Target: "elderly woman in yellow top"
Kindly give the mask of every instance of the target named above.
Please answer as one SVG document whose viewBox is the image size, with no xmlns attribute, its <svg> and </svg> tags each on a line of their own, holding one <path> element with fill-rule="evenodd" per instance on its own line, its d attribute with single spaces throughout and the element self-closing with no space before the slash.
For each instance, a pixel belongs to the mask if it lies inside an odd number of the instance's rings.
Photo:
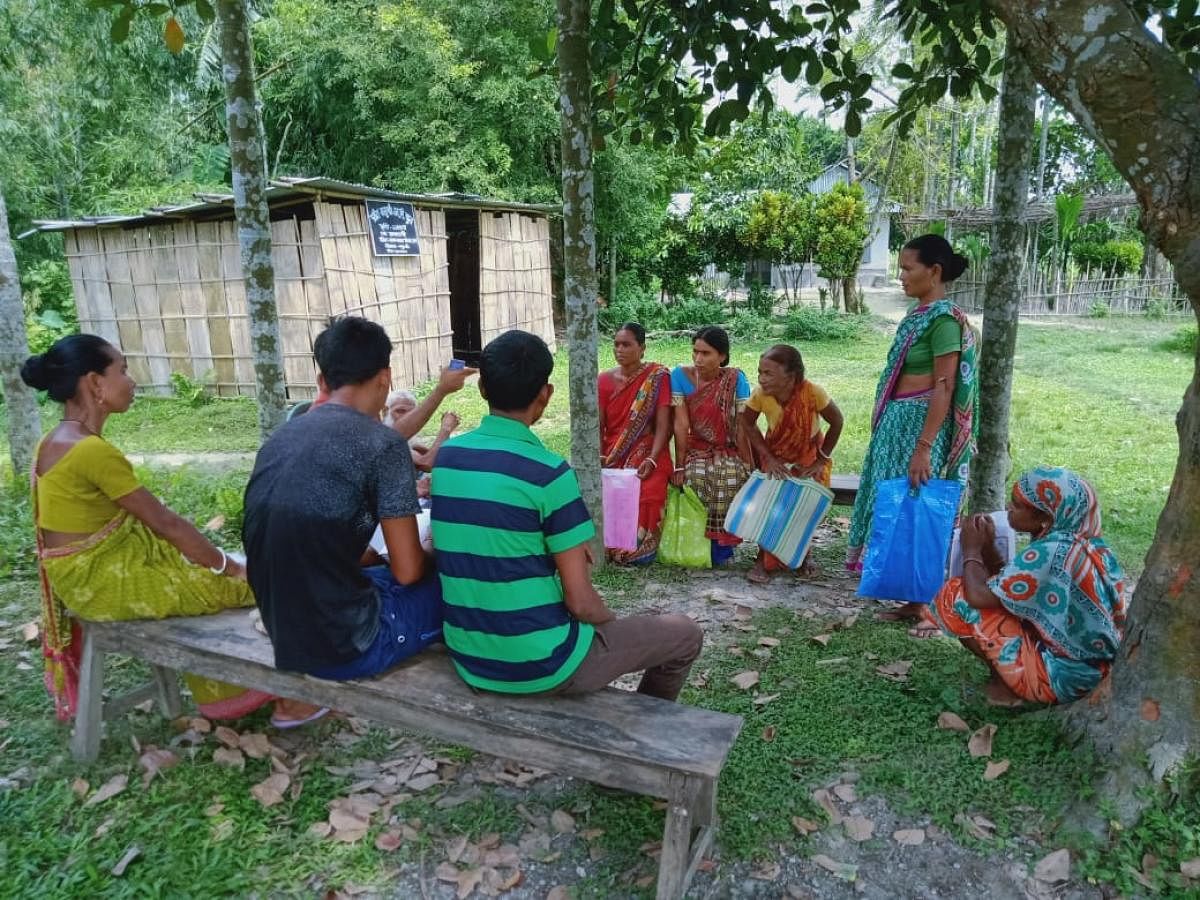
<svg viewBox="0 0 1200 900">
<path fill-rule="evenodd" d="M 255 605 L 241 564 L 209 541 L 189 522 L 169 509 L 140 484 L 127 458 L 101 436 L 108 415 L 126 411 L 132 403 L 135 385 L 120 351 L 98 336 L 82 334 L 59 339 L 46 353 L 28 358 L 20 373 L 25 383 L 64 404 L 63 420 L 39 443 L 32 474 L 35 515 L 43 597 L 43 637 L 47 684 L 61 720 L 73 717 L 76 707 L 80 644 L 76 627 L 63 608 L 86 620 L 104 621 L 202 614 Z M 188 675 L 189 686 L 202 713 L 215 718 L 237 718 L 273 699 L 270 695 Z M 273 723 L 286 728 L 314 716 L 315 708 L 280 700 Z"/>
</svg>

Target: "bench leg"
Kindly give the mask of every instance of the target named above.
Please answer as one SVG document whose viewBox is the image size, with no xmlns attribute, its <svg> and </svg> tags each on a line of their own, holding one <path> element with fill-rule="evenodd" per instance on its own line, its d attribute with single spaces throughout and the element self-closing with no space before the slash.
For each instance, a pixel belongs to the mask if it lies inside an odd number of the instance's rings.
<svg viewBox="0 0 1200 900">
<path fill-rule="evenodd" d="M 74 732 L 71 741 L 71 754 L 77 762 L 92 763 L 98 758 L 102 732 L 104 651 L 98 647 L 86 625 L 83 630 L 83 645 L 81 661 L 79 690 Z"/>
<path fill-rule="evenodd" d="M 177 674 L 173 669 L 151 665 L 151 674 L 160 711 L 164 717 L 173 719 L 180 715 L 182 706 Z"/>
<path fill-rule="evenodd" d="M 705 854 L 712 844 L 715 828 L 715 783 L 700 782 L 682 775 L 678 782 L 672 784 L 671 797 L 668 802 L 656 894 L 656 900 L 676 900 L 683 897 Z"/>
</svg>

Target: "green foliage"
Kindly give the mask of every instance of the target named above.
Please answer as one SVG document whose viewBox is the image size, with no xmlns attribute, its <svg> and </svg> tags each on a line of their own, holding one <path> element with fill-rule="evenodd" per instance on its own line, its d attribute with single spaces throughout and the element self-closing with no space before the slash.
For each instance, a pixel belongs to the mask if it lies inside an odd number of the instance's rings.
<svg viewBox="0 0 1200 900">
<path fill-rule="evenodd" d="M 812 195 L 807 193 L 797 195 L 774 191 L 763 191 L 751 202 L 745 233 L 745 242 L 758 258 L 780 265 L 790 265 L 807 261 L 812 256 L 816 243 L 816 234 L 814 226 L 814 201 Z"/>
<path fill-rule="evenodd" d="M 598 322 L 600 330 L 607 334 L 613 334 L 624 322 L 635 322 L 650 330 L 660 329 L 665 307 L 659 298 L 659 291 L 652 287 L 645 287 L 636 280 L 632 273 L 623 273 L 618 277 L 617 297 L 598 311 Z"/>
<path fill-rule="evenodd" d="M 856 315 L 843 315 L 833 311 L 818 310 L 809 306 L 798 306 L 788 311 L 784 319 L 783 335 L 786 340 L 796 341 L 845 342 L 859 340 L 869 332 L 870 321 L 869 317 Z"/>
<path fill-rule="evenodd" d="M 857 274 L 868 230 L 868 211 L 861 185 L 839 183 L 817 198 L 813 206 L 814 246 L 813 261 L 820 276 L 829 279 L 846 278 Z"/>
<path fill-rule="evenodd" d="M 756 280 L 749 285 L 744 306 L 746 311 L 761 319 L 770 319 L 774 312 L 776 297 L 770 287 Z"/>
<path fill-rule="evenodd" d="M 975 272 L 982 272 L 984 264 L 990 254 L 990 245 L 987 237 L 976 234 L 967 234 L 957 242 L 957 250 L 969 260 L 970 264 L 969 269 Z"/>
<path fill-rule="evenodd" d="M 673 303 L 664 307 L 663 327 L 669 330 L 694 330 L 703 326 L 723 323 L 727 315 L 727 311 L 724 302 L 715 297 L 698 296 Z"/>
<path fill-rule="evenodd" d="M 674 216 L 668 215 L 656 241 L 655 250 L 646 267 L 648 272 L 659 279 L 663 292 L 674 298 L 685 298 L 693 295 L 695 290 L 693 280 L 701 274 L 711 259 L 711 255 L 688 227 L 688 223 Z"/>
<path fill-rule="evenodd" d="M 1097 300 L 1092 303 L 1089 312 L 1089 317 L 1096 319 L 1108 318 L 1110 314 L 1110 308 L 1108 302 L 1101 300 Z"/>
<path fill-rule="evenodd" d="M 1076 264 L 1082 269 L 1101 273 L 1107 277 L 1120 276 L 1137 271 L 1141 265 L 1144 252 L 1142 243 L 1136 240 L 1125 240 L 1112 239 L 1101 242 L 1086 240 L 1077 240 L 1071 245 L 1070 252 Z"/>
<path fill-rule="evenodd" d="M 0 480 L 0 579 L 30 577 L 35 573 L 37 565 L 32 513 L 27 474 L 22 472 L 19 477 L 7 482 Z"/>
<path fill-rule="evenodd" d="M 697 154 L 697 164 L 704 174 L 706 193 L 743 196 L 769 190 L 799 195 L 807 192 L 809 182 L 826 167 L 838 161 L 844 152 L 844 138 L 821 121 L 777 109 L 764 116 L 756 116 L 734 125 L 728 137 L 706 142 Z"/>
<path fill-rule="evenodd" d="M 211 389 L 212 372 L 207 373 L 205 378 L 197 381 L 178 371 L 172 371 L 169 377 L 170 387 L 174 396 L 182 400 L 189 406 L 194 408 L 206 405 L 216 399 Z"/>
<path fill-rule="evenodd" d="M 1197 325 L 1189 325 L 1175 331 L 1170 337 L 1158 344 L 1157 348 L 1164 351 L 1181 353 L 1193 356 L 1197 353 L 1198 335 Z"/>
<path fill-rule="evenodd" d="M 1144 306 L 1144 314 L 1146 318 L 1152 321 L 1161 321 L 1165 319 L 1170 309 L 1170 304 L 1165 298 L 1159 297 L 1151 297 Z"/>
</svg>

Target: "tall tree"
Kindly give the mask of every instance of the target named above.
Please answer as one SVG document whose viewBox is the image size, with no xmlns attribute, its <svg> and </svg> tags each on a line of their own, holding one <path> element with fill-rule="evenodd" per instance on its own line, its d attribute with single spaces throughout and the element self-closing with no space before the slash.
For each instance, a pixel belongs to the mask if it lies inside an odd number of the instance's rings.
<svg viewBox="0 0 1200 900">
<path fill-rule="evenodd" d="M 597 296 L 590 54 L 591 6 L 586 0 L 558 0 L 558 53 L 564 241 L 564 293 L 569 361 L 569 392 L 571 419 L 571 454 L 581 491 L 598 525 L 593 555 L 597 562 L 603 560 L 600 458 L 600 424 L 597 387 L 598 357 Z"/>
<path fill-rule="evenodd" d="M 1054 4 L 999 2 L 995 6 L 1039 82 L 1101 145 L 1138 196 L 1144 228 L 1175 268 L 1176 277 L 1200 321 L 1200 182 L 1194 174 L 1200 170 L 1200 55 L 1194 51 L 1197 26 L 1194 14 L 1164 15 L 1161 40 L 1147 31 L 1143 16 L 1121 0 L 1062 0 Z M 1162 779 L 1200 748 L 1200 681 L 1200 531 L 1200 373 L 1200 351 L 1176 421 L 1180 452 L 1169 494 L 1133 600 L 1125 638 L 1110 686 L 1093 704 L 1079 704 L 1073 713 L 1105 756 L 1114 761 L 1104 794 L 1113 797 L 1123 818 L 1129 819 L 1140 806 L 1139 786 Z"/>
<path fill-rule="evenodd" d="M 1006 500 L 1005 490 L 1010 464 L 1008 444 L 1013 365 L 1022 288 L 1021 277 L 1025 238 L 1023 219 L 1029 188 L 1029 169 L 1036 89 L 1031 72 L 1019 53 L 1011 45 L 1006 54 L 1001 94 L 996 179 L 997 190 L 991 241 L 990 267 L 984 294 L 983 340 L 980 356 L 980 414 L 979 447 L 970 472 L 970 508 L 974 511 L 1003 510 Z"/>
<path fill-rule="evenodd" d="M 260 434 L 264 440 L 284 421 L 286 397 L 284 371 L 275 298 L 270 221 L 266 192 L 267 186 L 265 147 L 255 84 L 253 57 L 245 0 L 218 0 L 217 9 L 222 51 L 222 75 L 226 99 L 226 114 L 235 207 L 256 384 L 256 394 Z"/>
<path fill-rule="evenodd" d="M 25 318 L 16 260 L 10 237 L 7 209 L 2 189 L 0 189 L 0 383 L 7 408 L 10 455 L 15 483 L 20 484 L 23 474 L 29 471 L 34 450 L 41 433 L 40 416 L 35 394 L 20 378 L 20 369 L 29 352 L 25 326 Z"/>
</svg>

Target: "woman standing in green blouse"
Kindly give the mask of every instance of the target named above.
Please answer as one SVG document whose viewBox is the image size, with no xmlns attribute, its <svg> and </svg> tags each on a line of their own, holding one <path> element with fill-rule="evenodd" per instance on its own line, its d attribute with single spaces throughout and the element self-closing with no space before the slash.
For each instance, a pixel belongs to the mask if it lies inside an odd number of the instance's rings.
<svg viewBox="0 0 1200 900">
<path fill-rule="evenodd" d="M 900 323 L 877 388 L 870 443 L 865 459 L 850 528 L 847 569 L 860 573 L 863 555 L 870 533 L 876 486 L 881 481 L 907 475 L 914 488 L 935 477 L 967 482 L 977 429 L 978 384 L 976 368 L 978 339 L 964 312 L 945 298 L 946 285 L 965 272 L 967 261 L 940 235 L 925 234 L 907 243 L 900 254 L 900 280 L 906 295 L 917 301 Z M 910 604 L 884 614 L 883 618 L 914 619 L 919 617 L 924 604 Z"/>
</svg>

